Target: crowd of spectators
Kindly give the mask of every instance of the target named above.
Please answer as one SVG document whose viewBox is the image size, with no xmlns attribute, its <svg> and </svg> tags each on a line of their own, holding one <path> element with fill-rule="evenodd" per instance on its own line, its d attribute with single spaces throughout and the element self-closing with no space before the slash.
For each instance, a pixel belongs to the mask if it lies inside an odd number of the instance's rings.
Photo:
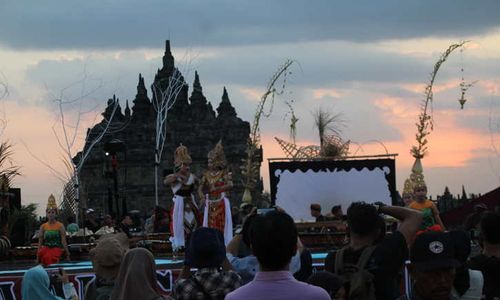
<svg viewBox="0 0 500 300">
<path fill-rule="evenodd" d="M 414 209 L 377 203 L 354 202 L 348 208 L 345 217 L 340 206 L 333 207 L 330 214 L 323 216 L 319 205 L 310 205 L 311 213 L 318 221 L 345 220 L 348 230 L 348 242 L 343 248 L 329 251 L 324 261 L 324 270 L 317 270 L 312 264 L 311 252 L 301 243 L 294 221 L 286 212 L 279 208 L 259 214 L 256 208 L 246 205 L 240 207 L 240 214 L 234 219 L 241 222 L 241 229 L 225 247 L 222 232 L 215 229 L 201 227 L 194 231 L 187 241 L 183 268 L 172 288 L 172 298 L 177 299 L 382 299 L 418 300 L 423 299 L 447 300 L 452 299 L 500 299 L 500 213 L 484 211 L 469 226 L 481 247 L 481 254 L 471 256 L 471 236 L 469 231 L 419 231 L 422 223 L 422 212 Z M 129 249 L 128 231 L 132 223 L 130 216 L 124 216 L 117 225 L 122 233 L 107 235 L 98 240 L 90 255 L 96 277 L 85 286 L 85 299 L 169 299 L 160 294 L 156 277 L 156 266 L 152 253 L 143 248 Z M 51 274 L 39 265 L 26 272 L 22 287 L 23 299 L 62 299 L 52 295 L 50 290 Z M 62 268 L 57 275 L 63 287 L 65 299 L 77 299 L 75 291 Z M 162 229 L 165 225 L 163 221 L 168 217 L 162 209 L 156 209 L 152 214 L 151 226 Z M 387 233 L 384 215 L 398 220 L 398 228 Z M 89 211 L 86 226 L 91 226 L 95 220 Z M 105 223 L 114 226 L 111 216 Z"/>
</svg>

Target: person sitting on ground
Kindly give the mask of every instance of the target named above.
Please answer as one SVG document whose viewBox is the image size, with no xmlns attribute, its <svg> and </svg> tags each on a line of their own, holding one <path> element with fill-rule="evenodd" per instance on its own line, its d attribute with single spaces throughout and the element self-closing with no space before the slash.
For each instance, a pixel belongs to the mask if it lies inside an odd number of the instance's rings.
<svg viewBox="0 0 500 300">
<path fill-rule="evenodd" d="M 320 271 L 313 274 L 308 278 L 307 282 L 312 285 L 320 287 L 327 291 L 330 296 L 332 300 L 346 300 L 346 292 L 343 283 L 342 279 L 338 276 L 329 272 L 325 271 Z"/>
<path fill-rule="evenodd" d="M 231 266 L 227 260 L 225 252 L 224 239 L 222 232 L 214 228 L 201 227 L 195 230 L 192 234 L 187 247 L 185 255 L 185 264 L 174 287 L 174 291 L 175 299 L 219 299 L 223 300 L 228 293 L 240 287 L 241 283 L 241 279 L 239 275 L 231 270 Z M 191 275 L 191 267 L 197 268 L 197 271 Z"/>
<path fill-rule="evenodd" d="M 21 290 L 22 298 L 24 300 L 79 300 L 73 284 L 69 281 L 68 276 L 62 268 L 58 270 L 58 280 L 62 281 L 63 285 L 64 298 L 53 295 L 50 290 L 51 283 L 47 272 L 40 264 L 27 270 L 23 277 Z"/>
<path fill-rule="evenodd" d="M 481 271 L 484 279 L 483 292 L 483 299 L 500 299 L 500 285 L 498 284 L 500 281 L 500 214 L 495 212 L 489 212 L 484 214 L 480 222 L 480 239 L 483 248 L 482 253 L 469 259 L 468 266 L 472 269 Z"/>
<path fill-rule="evenodd" d="M 260 270 L 255 276 L 254 280 L 227 295 L 225 300 L 268 299 L 287 299 L 292 300 L 296 299 L 325 300 L 330 299 L 328 293 L 323 289 L 295 280 L 289 270 L 289 266 L 291 259 L 297 252 L 297 245 L 298 233 L 293 219 L 285 213 L 280 211 L 272 211 L 265 214 L 256 216 L 250 231 L 250 243 L 253 254 L 256 256 L 260 266 Z"/>
<path fill-rule="evenodd" d="M 148 299 L 155 300 L 172 299 L 169 297 L 164 297 L 158 293 L 158 285 L 157 281 L 155 261 L 152 253 L 144 248 L 135 248 L 127 251 L 123 259 L 117 276 L 116 277 L 114 287 L 110 297 L 111 300 L 127 300 Z"/>
<path fill-rule="evenodd" d="M 78 224 L 75 223 L 75 219 L 73 216 L 69 216 L 68 218 L 67 216 L 67 224 L 66 230 L 69 234 L 73 234 L 79 231 L 79 227 Z"/>
<path fill-rule="evenodd" d="M 320 222 L 325 221 L 325 217 L 321 214 L 321 205 L 316 203 L 314 203 L 310 205 L 310 212 L 312 217 L 314 217 L 316 222 Z"/>
<path fill-rule="evenodd" d="M 256 256 L 251 253 L 251 252 L 241 258 L 240 255 L 242 246 L 247 249 L 250 249 L 250 234 L 253 223 L 257 216 L 257 208 L 253 208 L 249 215 L 245 219 L 241 233 L 236 235 L 226 247 L 226 255 L 233 268 L 242 278 L 242 284 L 246 284 L 254 279 L 256 273 L 260 270 L 259 266 L 259 262 Z M 289 270 L 293 275 L 301 269 L 301 254 L 303 250 L 303 246 L 299 238 L 297 238 L 297 250 L 295 254 L 292 258 L 289 266 Z"/>
<path fill-rule="evenodd" d="M 349 278 L 355 271 L 355 267 L 360 263 L 362 258 L 367 262 L 361 268 L 369 271 L 373 276 L 373 286 L 376 299 L 382 300 L 399 298 L 399 274 L 408 256 L 408 245 L 413 240 L 422 220 L 422 214 L 418 211 L 407 208 L 395 206 L 387 206 L 382 203 L 373 205 L 362 202 L 352 202 L 347 211 L 347 220 L 350 237 L 349 245 L 336 252 L 330 252 L 325 259 L 325 270 L 346 278 L 347 292 L 350 296 L 357 291 L 350 288 Z M 386 214 L 401 221 L 399 229 L 387 236 L 383 230 L 385 223 L 379 213 Z"/>
<path fill-rule="evenodd" d="M 414 282 L 408 299 L 407 294 L 397 299 L 403 300 L 412 299 L 439 300 L 451 300 L 456 298 L 452 296 L 452 291 L 455 273 L 455 268 L 460 267 L 460 262 L 457 260 L 455 250 L 456 246 L 451 235 L 443 232 L 429 231 L 418 235 L 411 247 L 411 263 L 409 267 L 412 278 Z"/>
<path fill-rule="evenodd" d="M 129 242 L 127 236 L 123 233 L 118 233 L 116 234 L 110 234 L 102 236 L 97 242 L 97 246 L 88 253 L 90 257 L 96 277 L 91 280 L 85 287 L 85 299 L 91 300 L 100 299 L 100 300 L 109 299 L 115 283 L 115 279 L 118 273 L 122 260 L 129 247 Z"/>
</svg>

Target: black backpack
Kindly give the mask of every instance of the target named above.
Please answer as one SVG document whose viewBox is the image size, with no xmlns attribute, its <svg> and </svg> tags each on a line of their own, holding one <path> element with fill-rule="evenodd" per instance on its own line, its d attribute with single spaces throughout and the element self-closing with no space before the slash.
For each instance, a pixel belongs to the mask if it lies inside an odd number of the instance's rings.
<svg viewBox="0 0 500 300">
<path fill-rule="evenodd" d="M 334 267 L 334 273 L 339 276 L 350 286 L 349 291 L 348 299 L 353 300 L 376 300 L 375 294 L 374 275 L 366 269 L 366 267 L 376 247 L 377 246 L 369 246 L 363 250 L 356 264 L 348 264 L 344 263 L 344 253 L 347 248 L 343 248 L 336 252 Z M 344 271 L 349 270 L 351 271 Z"/>
</svg>

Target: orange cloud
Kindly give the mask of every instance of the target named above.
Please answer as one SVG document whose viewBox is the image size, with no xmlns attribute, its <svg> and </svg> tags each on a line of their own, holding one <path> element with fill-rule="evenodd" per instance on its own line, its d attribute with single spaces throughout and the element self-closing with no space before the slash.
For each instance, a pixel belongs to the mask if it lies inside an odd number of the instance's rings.
<svg viewBox="0 0 500 300">
<path fill-rule="evenodd" d="M 336 98 L 340 98 L 346 94 L 336 89 L 328 89 L 324 88 L 322 89 L 313 89 L 313 96 L 315 99 L 319 99 L 324 97 L 326 96 Z"/>
</svg>

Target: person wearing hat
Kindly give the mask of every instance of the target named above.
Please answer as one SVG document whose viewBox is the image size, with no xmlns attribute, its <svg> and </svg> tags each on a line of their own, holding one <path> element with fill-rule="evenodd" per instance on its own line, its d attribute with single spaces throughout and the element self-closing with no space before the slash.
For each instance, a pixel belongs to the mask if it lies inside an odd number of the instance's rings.
<svg viewBox="0 0 500 300">
<path fill-rule="evenodd" d="M 119 271 L 121 263 L 125 254 L 129 247 L 129 242 L 127 236 L 123 233 L 118 233 L 116 234 L 110 234 L 102 236 L 97 242 L 97 246 L 89 252 L 93 267 L 96 277 L 91 280 L 85 287 L 85 299 L 103 299 L 99 297 L 105 296 L 109 297 L 113 289 L 115 283 L 115 279 Z"/>
<path fill-rule="evenodd" d="M 409 293 L 399 299 L 424 300 L 448 300 L 457 299 L 452 296 L 452 291 L 455 275 L 455 269 L 461 265 L 456 255 L 456 245 L 451 235 L 443 232 L 429 231 L 418 235 L 411 247 L 410 252 L 410 257 L 411 263 L 409 267 L 411 276 L 413 280 L 413 287 Z"/>
<path fill-rule="evenodd" d="M 84 224 L 84 228 L 86 228 L 94 233 L 99 230 L 101 226 L 99 224 L 96 219 L 95 213 L 94 209 L 90 208 L 89 207 L 86 211 L 86 218 Z"/>
<path fill-rule="evenodd" d="M 227 261 L 223 235 L 219 230 L 212 228 L 201 227 L 193 232 L 186 249 L 184 266 L 173 289 L 175 298 L 179 300 L 186 299 L 223 299 L 230 292 L 240 287 L 241 283 L 241 278 L 236 272 L 232 271 L 229 262 Z M 197 268 L 197 271 L 191 276 L 191 268 Z"/>
<path fill-rule="evenodd" d="M 41 225 L 38 236 L 39 242 L 37 254 L 37 262 L 45 266 L 58 263 L 64 253 L 69 261 L 70 255 L 67 244 L 66 235 L 66 231 L 64 225 L 56 220 L 58 210 L 55 197 L 51 194 L 48 199 L 46 211 L 47 222 Z"/>
<path fill-rule="evenodd" d="M 192 161 L 187 148 L 181 144 L 175 151 L 174 158 L 175 172 L 165 177 L 163 184 L 170 185 L 173 193 L 173 200 L 174 204 L 171 213 L 172 214 L 170 228 L 172 235 L 170 239 L 173 249 L 176 250 L 185 246 L 186 237 L 200 225 L 200 214 L 196 203 L 194 197 L 195 186 L 198 180 L 194 174 L 190 172 L 190 166 Z"/>
</svg>

